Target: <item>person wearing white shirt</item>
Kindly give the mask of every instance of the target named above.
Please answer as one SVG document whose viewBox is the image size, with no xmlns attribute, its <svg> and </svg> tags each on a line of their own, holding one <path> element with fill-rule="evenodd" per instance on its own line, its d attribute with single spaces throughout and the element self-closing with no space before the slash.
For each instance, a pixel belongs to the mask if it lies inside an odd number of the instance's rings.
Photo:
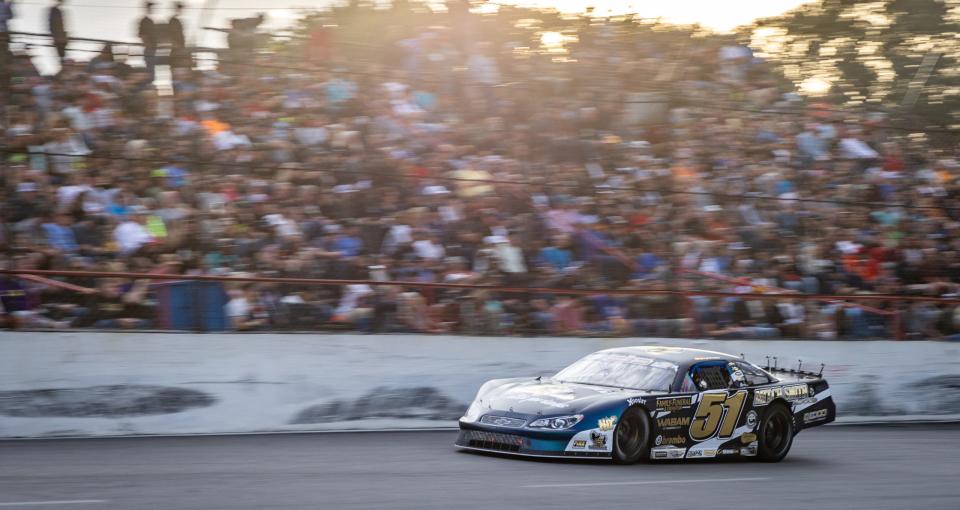
<svg viewBox="0 0 960 510">
<path fill-rule="evenodd" d="M 423 259 L 430 260 L 442 260 L 445 256 L 445 250 L 436 234 L 427 234 L 419 233 L 417 236 L 418 239 L 412 243 L 412 247 L 417 256 Z"/>
<path fill-rule="evenodd" d="M 121 255 L 126 256 L 135 253 L 143 246 L 153 241 L 153 237 L 145 227 L 146 217 L 143 210 L 136 210 L 132 219 L 120 223 L 115 229 L 113 235 L 116 242 L 120 250 Z"/>
<path fill-rule="evenodd" d="M 494 249 L 499 262 L 500 267 L 505 273 L 518 274 L 526 273 L 527 270 L 522 250 L 514 244 L 515 238 L 515 234 L 510 234 L 509 238 L 505 239 L 499 239 Z"/>
<path fill-rule="evenodd" d="M 403 224 L 394 224 L 387 233 L 383 242 L 383 248 L 384 252 L 390 254 L 394 253 L 402 246 L 410 244 L 413 239 L 412 235 L 413 229 L 409 225 Z"/>
</svg>

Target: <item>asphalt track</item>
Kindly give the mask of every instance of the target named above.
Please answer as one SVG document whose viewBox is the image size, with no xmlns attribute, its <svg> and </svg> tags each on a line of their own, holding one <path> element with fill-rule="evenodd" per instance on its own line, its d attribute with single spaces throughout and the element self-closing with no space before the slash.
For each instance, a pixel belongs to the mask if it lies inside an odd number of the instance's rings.
<svg viewBox="0 0 960 510">
<path fill-rule="evenodd" d="M 77 509 L 230 509 L 530 509 L 551 508 L 693 510 L 734 509 L 960 509 L 960 425 L 918 426 L 821 427 L 800 434 L 787 460 L 775 465 L 738 461 L 692 461 L 623 466 L 587 461 L 536 461 L 458 452 L 452 447 L 455 432 L 354 433 L 11 441 L 0 443 L 0 508 Z"/>
</svg>

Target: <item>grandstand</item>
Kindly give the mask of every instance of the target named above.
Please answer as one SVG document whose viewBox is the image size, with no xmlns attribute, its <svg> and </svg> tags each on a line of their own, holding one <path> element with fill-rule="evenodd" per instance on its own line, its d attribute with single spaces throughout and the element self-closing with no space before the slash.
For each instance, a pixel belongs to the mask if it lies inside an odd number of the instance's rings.
<svg viewBox="0 0 960 510">
<path fill-rule="evenodd" d="M 905 127 L 877 111 L 835 100 L 802 97 L 780 68 L 731 36 L 708 36 L 654 23 L 538 17 L 516 8 L 489 19 L 462 13 L 362 13 L 345 9 L 314 16 L 293 36 L 222 52 L 195 48 L 193 65 L 167 58 L 161 41 L 157 64 L 170 79 L 160 88 L 147 70 L 99 48 L 92 59 L 67 60 L 57 75 L 40 75 L 29 55 L 43 39 L 13 37 L 6 65 L 2 228 L 0 234 L 4 323 L 14 327 L 347 330 L 426 333 L 705 336 L 721 338 L 931 338 L 960 334 L 954 298 L 960 278 L 960 211 L 956 146 L 936 146 L 910 135 L 926 130 L 951 135 L 950 129 Z M 150 283 L 150 275 L 178 275 L 181 283 Z"/>
</svg>

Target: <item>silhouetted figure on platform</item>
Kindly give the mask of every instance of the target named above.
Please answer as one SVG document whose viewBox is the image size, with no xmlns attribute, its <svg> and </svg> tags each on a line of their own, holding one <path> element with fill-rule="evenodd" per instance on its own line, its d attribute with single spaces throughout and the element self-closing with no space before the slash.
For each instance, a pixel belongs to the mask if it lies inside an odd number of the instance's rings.
<svg viewBox="0 0 960 510">
<path fill-rule="evenodd" d="M 140 37 L 143 47 L 143 57 L 150 76 L 152 79 L 155 75 L 156 55 L 158 39 L 157 28 L 155 23 L 152 18 L 152 12 L 155 4 L 151 1 L 147 1 L 144 5 L 145 12 L 138 25 L 138 36 Z"/>
<path fill-rule="evenodd" d="M 9 23 L 14 18 L 13 1 L 11 0 L 0 0 L 0 50 L 6 49 L 9 45 L 10 29 Z"/>
<path fill-rule="evenodd" d="M 261 13 L 256 16 L 248 18 L 240 18 L 231 20 L 231 28 L 228 33 L 229 60 L 233 62 L 244 60 L 256 52 L 260 38 L 257 33 L 257 29 L 265 20 L 265 15 Z"/>
<path fill-rule="evenodd" d="M 10 36 L 10 22 L 14 18 L 13 1 L 11 0 L 0 0 L 0 59 L 4 59 L 9 50 Z"/>
<path fill-rule="evenodd" d="M 66 57 L 66 52 L 69 41 L 69 37 L 66 28 L 64 13 L 62 9 L 65 0 L 56 0 L 53 6 L 49 9 L 48 16 L 48 26 L 54 47 L 55 46 L 61 65 Z"/>
<path fill-rule="evenodd" d="M 8 92 L 11 76 L 7 68 L 12 66 L 13 56 L 9 49 L 10 39 L 10 22 L 14 17 L 13 3 L 12 0 L 0 0 L 0 106 L 5 105 L 8 99 Z"/>
<path fill-rule="evenodd" d="M 184 4 L 178 1 L 173 4 L 174 14 L 168 21 L 166 27 L 167 35 L 170 45 L 170 64 L 171 68 L 192 68 L 191 56 L 186 47 L 185 31 L 184 26 L 180 18 L 184 8 Z"/>
</svg>

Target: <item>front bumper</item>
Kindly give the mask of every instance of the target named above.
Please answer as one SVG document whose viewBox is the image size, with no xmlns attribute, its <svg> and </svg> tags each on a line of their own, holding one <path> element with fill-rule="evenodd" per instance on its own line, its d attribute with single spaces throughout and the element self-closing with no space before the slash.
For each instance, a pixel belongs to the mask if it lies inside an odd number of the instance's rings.
<svg viewBox="0 0 960 510">
<path fill-rule="evenodd" d="M 521 429 L 501 429 L 470 423 L 461 422 L 459 435 L 455 443 L 456 447 L 467 450 L 533 457 L 610 459 L 610 452 L 576 451 L 567 451 L 567 446 L 574 432 L 569 432 L 565 434 L 533 432 Z"/>
</svg>

